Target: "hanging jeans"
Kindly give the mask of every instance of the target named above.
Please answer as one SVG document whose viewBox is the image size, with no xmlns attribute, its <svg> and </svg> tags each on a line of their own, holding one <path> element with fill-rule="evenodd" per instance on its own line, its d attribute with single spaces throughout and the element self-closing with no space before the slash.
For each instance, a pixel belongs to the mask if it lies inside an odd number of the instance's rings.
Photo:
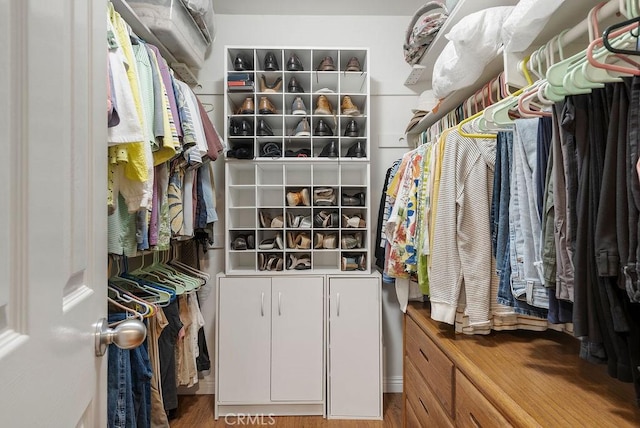
<svg viewBox="0 0 640 428">
<path fill-rule="evenodd" d="M 107 424 L 108 428 L 130 428 L 136 426 L 133 396 L 132 391 L 131 358 L 129 350 L 124 350 L 119 348 L 113 344 L 109 344 L 108 351 L 107 410 L 108 419 Z M 126 318 L 124 313 L 117 313 L 115 314 L 110 314 L 108 319 L 109 323 L 120 321 Z"/>
</svg>

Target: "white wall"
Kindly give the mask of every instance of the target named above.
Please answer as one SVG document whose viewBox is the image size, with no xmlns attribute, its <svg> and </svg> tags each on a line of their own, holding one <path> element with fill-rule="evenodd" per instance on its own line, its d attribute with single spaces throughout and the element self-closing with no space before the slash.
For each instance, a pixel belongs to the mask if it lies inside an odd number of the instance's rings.
<svg viewBox="0 0 640 428">
<path fill-rule="evenodd" d="M 410 18 L 406 16 L 310 16 L 294 15 L 290 16 L 260 15 L 216 15 L 216 38 L 205 65 L 197 75 L 201 86 L 195 90 L 202 101 L 213 105 L 213 110 L 210 114 L 214 124 L 222 134 L 226 125 L 223 115 L 224 46 L 252 46 L 361 47 L 370 49 L 371 93 L 370 103 L 371 109 L 371 161 L 372 181 L 371 185 L 372 217 L 375 221 L 386 171 L 392 162 L 408 150 L 407 143 L 402 139 L 405 127 L 412 115 L 410 109 L 417 104 L 417 93 L 403 84 L 411 68 L 403 60 L 402 47 L 405 31 Z M 385 285 L 383 291 L 384 374 L 386 392 L 400 392 L 402 387 L 402 315 L 399 310 L 393 286 Z M 220 219 L 216 226 L 216 244 L 223 247 L 224 227 L 224 184 L 223 163 L 215 163 L 216 171 L 216 187 L 218 191 L 218 212 Z M 204 293 L 201 302 L 210 354 L 214 356 L 214 293 Z M 211 273 L 215 274 L 224 268 L 224 248 L 209 250 L 207 262 Z M 205 377 L 193 393 L 213 393 L 213 374 Z"/>
</svg>

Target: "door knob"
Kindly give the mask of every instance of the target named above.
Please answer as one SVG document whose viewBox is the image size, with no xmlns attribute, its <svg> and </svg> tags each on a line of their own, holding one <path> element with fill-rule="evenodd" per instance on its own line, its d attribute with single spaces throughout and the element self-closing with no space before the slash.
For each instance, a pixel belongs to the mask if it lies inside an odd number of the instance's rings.
<svg viewBox="0 0 640 428">
<path fill-rule="evenodd" d="M 110 328 L 106 319 L 102 318 L 96 325 L 95 340 L 95 350 L 96 356 L 101 356 L 105 354 L 108 345 L 112 343 L 122 349 L 129 349 L 136 348 L 144 342 L 147 332 L 146 327 L 143 322 L 137 319 L 128 319 L 121 322 L 114 328 Z"/>
</svg>

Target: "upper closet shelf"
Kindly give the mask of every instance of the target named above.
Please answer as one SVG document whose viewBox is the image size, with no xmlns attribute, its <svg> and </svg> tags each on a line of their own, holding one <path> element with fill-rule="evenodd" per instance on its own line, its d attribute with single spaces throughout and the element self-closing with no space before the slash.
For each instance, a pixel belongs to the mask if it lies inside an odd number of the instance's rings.
<svg viewBox="0 0 640 428">
<path fill-rule="evenodd" d="M 414 85 L 423 82 L 431 82 L 434 64 L 448 41 L 445 36 L 456 23 L 466 16 L 470 14 L 490 7 L 516 5 L 519 0 L 460 0 L 440 29 L 437 35 L 427 50 L 422 57 L 419 63 L 415 64 L 405 82 L 407 86 Z"/>
<path fill-rule="evenodd" d="M 114 8 L 130 26 L 132 30 L 137 36 L 151 44 L 156 46 L 169 65 L 180 79 L 191 86 L 194 86 L 198 84 L 196 76 L 189 65 L 185 64 L 183 61 L 179 61 L 169 48 L 161 42 L 151 29 L 143 22 L 135 11 L 131 7 L 126 0 L 111 0 Z"/>
</svg>

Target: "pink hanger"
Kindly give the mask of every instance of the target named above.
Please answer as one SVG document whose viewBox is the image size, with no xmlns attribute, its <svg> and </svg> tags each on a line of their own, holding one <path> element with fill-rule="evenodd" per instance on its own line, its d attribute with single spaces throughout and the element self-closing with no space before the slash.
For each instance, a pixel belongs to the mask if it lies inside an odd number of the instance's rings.
<svg viewBox="0 0 640 428">
<path fill-rule="evenodd" d="M 598 62 L 593 56 L 593 52 L 596 46 L 603 45 L 603 38 L 597 38 L 590 43 L 587 49 L 587 58 L 590 64 L 595 67 L 607 70 L 619 72 L 632 75 L 640 75 L 640 68 L 629 68 L 616 65 Z M 638 28 L 639 24 L 637 22 L 626 27 L 624 27 L 610 34 L 611 37 L 617 37 L 631 30 Z M 640 65 L 633 61 L 621 55 L 615 55 L 620 59 L 640 67 Z"/>
</svg>

